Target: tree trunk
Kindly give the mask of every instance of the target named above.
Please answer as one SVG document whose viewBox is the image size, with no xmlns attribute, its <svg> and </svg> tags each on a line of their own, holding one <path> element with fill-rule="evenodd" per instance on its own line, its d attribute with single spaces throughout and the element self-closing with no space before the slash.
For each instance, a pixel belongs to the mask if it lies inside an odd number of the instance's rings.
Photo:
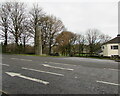
<svg viewBox="0 0 120 96">
<path fill-rule="evenodd" d="M 5 49 L 5 53 L 7 50 L 7 29 L 5 29 L 5 44 L 4 42 Z"/>
<path fill-rule="evenodd" d="M 49 56 L 51 53 L 51 48 L 52 50 L 51 45 L 51 39 L 50 37 L 49 46 Z"/>
<path fill-rule="evenodd" d="M 18 43 L 18 37 L 16 33 L 15 40 L 15 53 L 19 53 L 19 49 L 18 51 L 19 48 Z"/>
<path fill-rule="evenodd" d="M 23 47 L 24 47 L 23 51 L 25 54 L 25 47 L 26 45 L 25 38 L 24 36 L 23 43 Z"/>
<path fill-rule="evenodd" d="M 79 58 L 80 56 L 80 43 L 79 45 Z"/>
<path fill-rule="evenodd" d="M 69 56 L 73 55 L 71 53 L 71 45 L 69 43 L 69 45 L 68 49 L 69 47 L 68 52 Z"/>
<path fill-rule="evenodd" d="M 91 43 L 90 48 L 90 56 L 94 55 L 93 54 L 93 45 Z"/>
<path fill-rule="evenodd" d="M 5 41 L 4 45 L 7 45 L 7 30 L 5 28 Z"/>
</svg>

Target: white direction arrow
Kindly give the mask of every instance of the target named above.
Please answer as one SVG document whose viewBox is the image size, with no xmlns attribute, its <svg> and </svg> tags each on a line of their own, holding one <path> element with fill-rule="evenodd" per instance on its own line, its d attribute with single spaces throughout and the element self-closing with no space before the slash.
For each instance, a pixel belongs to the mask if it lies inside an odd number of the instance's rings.
<svg viewBox="0 0 120 96">
<path fill-rule="evenodd" d="M 16 77 L 14 76 L 19 77 L 29 80 L 34 81 L 40 83 L 42 83 L 46 85 L 50 83 L 42 80 L 41 80 L 29 77 L 22 75 L 18 73 L 8 72 L 4 72 L 7 74 L 13 77 Z"/>
</svg>

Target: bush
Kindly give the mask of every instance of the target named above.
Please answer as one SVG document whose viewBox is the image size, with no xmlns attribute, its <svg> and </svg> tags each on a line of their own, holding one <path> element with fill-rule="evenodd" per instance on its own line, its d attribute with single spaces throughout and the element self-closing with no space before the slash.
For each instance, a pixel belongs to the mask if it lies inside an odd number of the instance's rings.
<svg viewBox="0 0 120 96">
<path fill-rule="evenodd" d="M 118 55 L 113 55 L 112 54 L 111 59 L 114 59 L 115 60 L 120 58 Z"/>
<path fill-rule="evenodd" d="M 50 56 L 59 56 L 59 53 L 51 53 Z"/>
</svg>

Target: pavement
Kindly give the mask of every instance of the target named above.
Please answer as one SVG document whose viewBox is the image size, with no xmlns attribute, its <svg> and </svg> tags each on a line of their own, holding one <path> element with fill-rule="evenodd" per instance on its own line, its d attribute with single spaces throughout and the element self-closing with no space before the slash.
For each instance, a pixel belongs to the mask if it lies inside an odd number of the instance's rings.
<svg viewBox="0 0 120 96">
<path fill-rule="evenodd" d="M 7 94 L 118 94 L 118 88 L 120 85 L 118 81 L 118 72 L 120 71 L 118 68 L 118 62 L 112 61 L 114 60 L 93 59 L 89 58 L 69 57 L 43 57 L 35 56 L 15 55 L 2 55 L 2 62 L 0 66 L 2 66 L 2 88 L 1 92 L 3 92 Z"/>
</svg>

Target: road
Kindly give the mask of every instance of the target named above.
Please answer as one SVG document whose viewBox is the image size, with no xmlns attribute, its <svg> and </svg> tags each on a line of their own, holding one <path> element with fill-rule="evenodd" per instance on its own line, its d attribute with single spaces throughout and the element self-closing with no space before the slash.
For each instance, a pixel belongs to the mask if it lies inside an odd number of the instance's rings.
<svg viewBox="0 0 120 96">
<path fill-rule="evenodd" d="M 2 89 L 1 91 L 5 92 L 8 94 L 118 94 L 118 88 L 120 85 L 118 81 L 118 73 L 120 70 L 118 70 L 118 62 L 113 61 L 111 60 L 93 59 L 89 58 L 69 57 L 43 57 L 35 56 L 15 55 L 2 55 L 2 64 L 0 64 L 2 67 Z"/>
</svg>

